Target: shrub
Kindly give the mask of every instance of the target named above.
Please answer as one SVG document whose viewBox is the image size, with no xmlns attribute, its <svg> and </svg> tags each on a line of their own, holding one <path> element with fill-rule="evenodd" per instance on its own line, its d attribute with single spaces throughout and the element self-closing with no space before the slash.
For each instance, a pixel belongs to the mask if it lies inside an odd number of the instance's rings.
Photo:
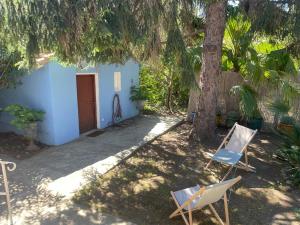
<svg viewBox="0 0 300 225">
<path fill-rule="evenodd" d="M 241 84 L 243 85 L 237 85 L 232 87 L 230 91 L 230 93 L 238 96 L 239 98 L 239 105 L 240 111 L 243 117 L 247 119 L 247 120 L 255 118 L 261 118 L 258 108 L 257 97 L 258 97 L 256 92 L 251 86 L 246 84 Z"/>
<path fill-rule="evenodd" d="M 227 113 L 226 124 L 227 127 L 232 127 L 236 121 L 237 122 L 238 122 L 240 118 L 240 114 L 238 112 L 234 111 L 231 111 Z"/>
<path fill-rule="evenodd" d="M 6 88 L 13 88 L 17 85 L 21 83 L 20 79 L 26 71 L 24 68 L 20 69 L 18 62 L 22 60 L 21 53 L 17 51 L 12 51 L 4 44 L 6 43 L 1 42 L 0 45 L 0 90 Z"/>
<path fill-rule="evenodd" d="M 280 119 L 280 123 L 288 125 L 294 125 L 295 123 L 295 119 L 293 117 L 289 116 L 282 116 Z"/>
<path fill-rule="evenodd" d="M 25 129 L 29 127 L 30 125 L 31 124 L 38 121 L 42 121 L 44 114 L 44 112 L 39 110 L 36 110 L 25 107 L 18 104 L 13 104 L 8 106 L 3 110 L 6 112 L 7 112 L 15 117 L 16 118 L 12 119 L 10 123 L 14 126 L 19 129 Z"/>
<path fill-rule="evenodd" d="M 290 168 L 289 173 L 288 173 L 291 177 L 291 178 L 295 185 L 300 185 L 300 124 L 295 124 L 294 127 L 293 132 L 290 134 L 285 134 L 283 137 L 285 141 L 285 142 L 281 148 L 279 148 L 279 155 L 283 158 L 288 161 Z"/>
<path fill-rule="evenodd" d="M 290 110 L 291 106 L 290 108 L 289 104 L 281 100 L 278 99 L 271 103 L 270 103 L 268 107 L 270 111 L 274 114 L 273 126 L 277 129 L 278 123 L 279 118 L 284 116 L 287 115 Z"/>
<path fill-rule="evenodd" d="M 131 95 L 130 100 L 132 101 L 147 100 L 147 98 L 146 91 L 141 87 L 132 86 L 130 92 Z"/>
<path fill-rule="evenodd" d="M 274 113 L 276 115 L 280 116 L 288 114 L 288 111 L 289 113 L 291 107 L 286 103 L 277 99 L 278 100 L 276 100 L 270 104 L 269 105 L 268 107 L 270 111 Z"/>
<path fill-rule="evenodd" d="M 145 65 L 141 67 L 140 74 L 140 83 L 141 87 L 148 91 L 145 92 L 147 99 L 147 106 L 151 106 L 151 108 L 160 111 L 163 107 L 167 107 L 168 109 L 172 108 L 176 110 L 186 108 L 188 104 L 189 96 L 189 88 L 185 85 L 183 83 L 179 73 L 170 73 L 169 69 L 165 67 L 156 70 L 151 67 Z"/>
</svg>

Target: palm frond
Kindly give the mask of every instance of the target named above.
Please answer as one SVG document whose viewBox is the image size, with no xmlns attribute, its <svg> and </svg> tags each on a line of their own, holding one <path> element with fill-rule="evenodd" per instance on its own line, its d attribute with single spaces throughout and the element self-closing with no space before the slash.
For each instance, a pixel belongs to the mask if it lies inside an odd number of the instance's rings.
<svg viewBox="0 0 300 225">
<path fill-rule="evenodd" d="M 277 99 L 278 100 L 276 100 L 268 105 L 269 110 L 272 112 L 276 115 L 283 115 L 288 113 L 291 107 L 286 103 L 282 101 Z"/>
<path fill-rule="evenodd" d="M 240 110 L 244 117 L 248 119 L 257 116 L 258 112 L 257 95 L 257 94 L 254 89 L 250 86 L 246 84 L 241 85 L 233 86 L 230 91 L 232 95 L 233 94 L 239 96 L 240 100 Z"/>
</svg>

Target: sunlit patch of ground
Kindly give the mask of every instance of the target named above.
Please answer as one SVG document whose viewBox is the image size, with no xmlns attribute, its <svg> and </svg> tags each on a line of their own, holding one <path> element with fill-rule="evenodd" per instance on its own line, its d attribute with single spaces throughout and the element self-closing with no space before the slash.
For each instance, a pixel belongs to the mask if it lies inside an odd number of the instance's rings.
<svg viewBox="0 0 300 225">
<path fill-rule="evenodd" d="M 203 145 L 193 142 L 188 139 L 191 127 L 189 124 L 183 124 L 142 148 L 131 157 L 103 176 L 88 175 L 91 182 L 75 195 L 75 202 L 89 206 L 94 210 L 112 214 L 122 219 L 138 224 L 172 224 L 183 224 L 183 220 L 179 217 L 171 220 L 167 217 L 175 209 L 175 205 L 170 196 L 170 192 L 197 184 L 209 184 L 214 183 L 226 172 L 219 164 L 214 164 L 208 172 L 203 169 L 208 160 L 205 153 L 214 151 L 227 131 L 218 130 L 218 139 L 215 144 Z M 285 180 L 281 172 L 283 166 L 281 162 L 274 159 L 273 154 L 277 147 L 271 135 L 263 134 L 258 134 L 249 149 L 250 163 L 257 168 L 257 173 L 248 173 L 238 170 L 231 175 L 241 175 L 244 179 L 229 193 L 231 224 L 255 225 L 264 224 L 288 224 L 295 225 L 300 223 L 300 193 L 285 184 Z M 194 214 L 195 224 L 219 224 L 208 209 Z M 216 206 L 222 216 L 223 207 L 221 203 Z"/>
</svg>

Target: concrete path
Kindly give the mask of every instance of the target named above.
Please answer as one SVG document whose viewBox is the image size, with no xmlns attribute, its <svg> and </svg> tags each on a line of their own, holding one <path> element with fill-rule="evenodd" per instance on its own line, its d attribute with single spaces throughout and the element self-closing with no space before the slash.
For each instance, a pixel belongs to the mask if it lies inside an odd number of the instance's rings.
<svg viewBox="0 0 300 225">
<path fill-rule="evenodd" d="M 132 119 L 126 122 L 125 126 L 108 128 L 104 133 L 96 137 L 91 137 L 83 136 L 77 140 L 67 144 L 50 148 L 31 158 L 19 161 L 10 159 L 0 154 L 0 159 L 13 161 L 17 163 L 17 169 L 13 172 L 9 172 L 9 177 L 14 217 L 14 224 L 19 225 L 34 224 L 57 225 L 61 224 L 72 225 L 106 224 L 125 225 L 131 224 L 130 222 L 122 221 L 110 215 L 104 215 L 98 212 L 93 212 L 81 208 L 70 201 L 72 194 L 90 179 L 92 179 L 94 173 L 104 173 L 111 169 L 123 159 L 129 156 L 132 152 L 145 143 L 153 139 L 163 133 L 182 120 L 182 118 L 168 117 L 143 116 Z M 0 208 L 0 224 L 7 224 L 5 205 L 1 203 Z"/>
</svg>

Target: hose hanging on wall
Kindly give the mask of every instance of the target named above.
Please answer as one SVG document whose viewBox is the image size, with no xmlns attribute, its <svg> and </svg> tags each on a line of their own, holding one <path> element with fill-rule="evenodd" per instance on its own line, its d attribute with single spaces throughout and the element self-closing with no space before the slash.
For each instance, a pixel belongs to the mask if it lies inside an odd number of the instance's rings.
<svg viewBox="0 0 300 225">
<path fill-rule="evenodd" d="M 120 103 L 120 99 L 118 94 L 115 94 L 113 98 L 112 111 L 112 125 L 113 125 L 120 120 L 121 120 L 122 116 L 122 111 Z"/>
</svg>

